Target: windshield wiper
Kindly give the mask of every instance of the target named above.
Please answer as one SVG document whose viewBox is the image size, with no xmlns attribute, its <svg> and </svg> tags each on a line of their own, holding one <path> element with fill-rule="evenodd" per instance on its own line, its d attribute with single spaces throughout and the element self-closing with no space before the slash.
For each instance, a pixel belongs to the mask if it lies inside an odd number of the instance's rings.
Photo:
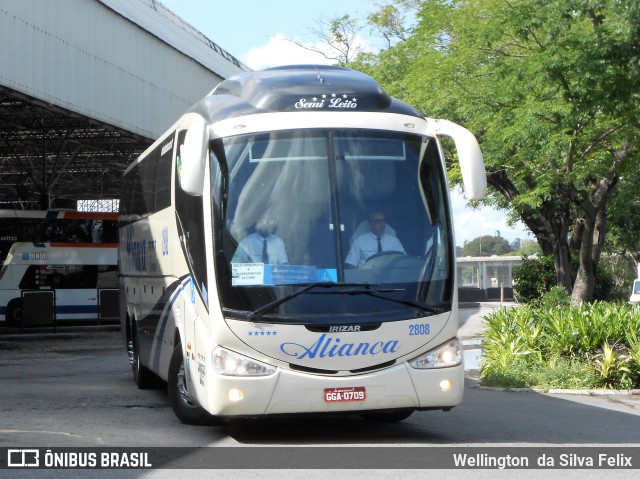
<svg viewBox="0 0 640 479">
<path fill-rule="evenodd" d="M 416 301 L 405 299 L 400 299 L 389 297 L 378 293 L 383 293 L 404 291 L 404 289 L 379 289 L 375 290 L 367 289 L 353 289 L 351 290 L 341 290 L 340 294 L 364 294 L 389 301 L 414 307 L 419 309 L 422 311 L 434 314 L 440 314 L 444 312 L 444 308 Z"/>
<path fill-rule="evenodd" d="M 342 289 L 335 291 L 321 291 L 314 294 L 342 294 L 353 295 L 366 294 L 371 296 L 389 301 L 414 307 L 424 312 L 435 314 L 440 314 L 444 312 L 444 308 L 406 299 L 398 299 L 386 296 L 380 293 L 402 292 L 406 290 L 397 288 L 377 289 L 369 289 L 372 287 L 377 287 L 381 284 L 359 283 L 314 282 L 307 285 L 296 292 L 269 303 L 262 307 L 254 311 L 247 316 L 250 321 L 255 321 L 273 310 L 278 306 L 302 294 L 306 293 L 315 288 L 348 287 L 352 287 L 352 289 Z"/>
<path fill-rule="evenodd" d="M 306 293 L 315 288 L 327 288 L 339 286 L 358 287 L 379 286 L 378 284 L 358 283 L 348 283 L 326 282 L 314 282 L 307 285 L 294 293 L 285 296 L 269 303 L 264 306 L 259 308 L 248 315 L 248 319 L 253 322 L 272 311 L 278 306 L 302 294 Z M 338 295 L 343 291 L 337 291 Z"/>
</svg>

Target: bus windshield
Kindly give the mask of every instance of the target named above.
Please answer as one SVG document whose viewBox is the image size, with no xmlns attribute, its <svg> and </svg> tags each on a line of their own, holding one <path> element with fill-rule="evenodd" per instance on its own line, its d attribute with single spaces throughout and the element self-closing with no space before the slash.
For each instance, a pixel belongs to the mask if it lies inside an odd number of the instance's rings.
<svg viewBox="0 0 640 479">
<path fill-rule="evenodd" d="M 398 320 L 448 310 L 452 300 L 452 230 L 448 218 L 447 187 L 436 141 L 427 137 L 383 130 L 315 130 L 303 129 L 237 136 L 214 141 L 211 148 L 211 200 L 217 286 L 224 311 L 239 318 L 256 319 L 248 313 L 263 310 L 262 319 L 310 323 L 327 321 L 334 316 L 362 322 Z"/>
</svg>

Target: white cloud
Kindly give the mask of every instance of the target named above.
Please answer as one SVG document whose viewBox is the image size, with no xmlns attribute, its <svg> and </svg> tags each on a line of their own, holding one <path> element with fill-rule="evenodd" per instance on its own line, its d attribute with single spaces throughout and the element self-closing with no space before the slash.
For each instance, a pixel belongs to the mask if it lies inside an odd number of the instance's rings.
<svg viewBox="0 0 640 479">
<path fill-rule="evenodd" d="M 286 65 L 305 64 L 316 64 L 325 65 L 334 64 L 337 62 L 331 58 L 336 56 L 337 52 L 326 43 L 321 41 L 315 42 L 304 42 L 296 38 L 295 41 L 304 46 L 301 46 L 287 39 L 285 35 L 280 33 L 270 37 L 268 42 L 264 46 L 250 48 L 246 56 L 242 61 L 254 70 L 259 70 L 270 67 Z M 361 37 L 357 36 L 354 42 L 354 48 L 358 48 L 361 51 L 370 51 L 372 50 L 368 43 Z"/>
<path fill-rule="evenodd" d="M 283 34 L 278 34 L 271 37 L 266 45 L 258 47 L 252 47 L 248 52 L 243 62 L 253 69 L 258 70 L 270 67 L 286 65 L 301 64 L 328 64 L 335 63 L 321 54 L 302 47 L 286 39 Z M 323 49 L 322 44 L 314 44 L 310 42 L 302 43 L 307 47 L 319 49 Z"/>
<path fill-rule="evenodd" d="M 518 238 L 523 239 L 534 239 L 532 234 L 529 231 L 522 223 L 518 223 L 512 227 L 507 225 L 507 219 L 505 213 L 490 207 L 482 207 L 478 209 L 474 209 L 466 206 L 466 200 L 458 191 L 454 190 L 451 193 L 451 203 L 455 232 L 456 244 L 462 246 L 465 241 L 470 241 L 480 236 L 489 235 L 493 236 L 498 232 L 504 238 L 511 242 Z"/>
</svg>

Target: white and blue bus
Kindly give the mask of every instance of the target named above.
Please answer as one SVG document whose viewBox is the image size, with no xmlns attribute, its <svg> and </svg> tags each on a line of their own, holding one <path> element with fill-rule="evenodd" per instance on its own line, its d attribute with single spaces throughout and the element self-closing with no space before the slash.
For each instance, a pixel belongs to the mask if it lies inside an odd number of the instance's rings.
<svg viewBox="0 0 640 479">
<path fill-rule="evenodd" d="M 117 240 L 117 226 L 118 214 L 106 212 L 86 212 L 67 210 L 22 210 L 0 209 L 0 267 L 5 260 L 12 246 L 17 242 L 28 243 L 110 243 L 115 247 Z"/>
<path fill-rule="evenodd" d="M 0 325 L 16 327 L 28 325 L 28 318 L 24 318 L 24 292 L 52 292 L 54 296 L 55 321 L 91 322 L 105 320 L 118 321 L 118 298 L 117 245 L 113 243 L 94 243 L 64 242 L 56 243 L 14 242 L 10 248 L 0 271 Z"/>
<path fill-rule="evenodd" d="M 384 92 L 374 80 L 361 73 L 340 67 L 292 66 L 239 74 L 224 81 L 182 117 L 125 171 L 119 229 L 119 249 L 121 325 L 136 383 L 142 388 L 153 386 L 158 377 L 167 382 L 170 402 L 180 421 L 196 424 L 226 418 L 283 414 L 346 413 L 377 420 L 401 420 L 416 410 L 451 409 L 463 399 L 463 347 L 457 338 L 458 320 L 454 237 L 444 157 L 438 136 L 453 138 L 468 199 L 481 199 L 487 189 L 480 146 L 470 131 L 448 121 L 430 119 Z"/>
<path fill-rule="evenodd" d="M 55 292 L 55 311 L 57 320 L 68 321 L 86 321 L 103 320 L 118 321 L 117 294 L 117 214 L 105 212 L 83 212 L 67 210 L 18 210 L 0 209 L 0 326 L 23 326 L 23 292 L 49 290 Z"/>
</svg>

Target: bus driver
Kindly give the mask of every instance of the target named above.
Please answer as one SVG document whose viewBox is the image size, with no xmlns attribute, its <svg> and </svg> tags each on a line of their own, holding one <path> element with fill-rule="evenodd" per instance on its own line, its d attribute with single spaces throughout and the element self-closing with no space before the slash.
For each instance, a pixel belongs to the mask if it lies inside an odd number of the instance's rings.
<svg viewBox="0 0 640 479">
<path fill-rule="evenodd" d="M 369 230 L 355 238 L 345 260 L 346 267 L 349 269 L 359 268 L 373 255 L 384 252 L 394 252 L 405 253 L 403 246 L 397 237 L 387 232 L 387 222 L 385 213 L 379 210 L 375 210 L 370 213 L 368 222 Z"/>
<path fill-rule="evenodd" d="M 289 263 L 285 248 L 284 241 L 273 233 L 275 226 L 275 221 L 267 218 L 262 218 L 256 224 L 256 232 L 252 233 L 241 240 L 233 257 L 230 263 L 260 263 L 276 265 L 281 265 Z"/>
</svg>

